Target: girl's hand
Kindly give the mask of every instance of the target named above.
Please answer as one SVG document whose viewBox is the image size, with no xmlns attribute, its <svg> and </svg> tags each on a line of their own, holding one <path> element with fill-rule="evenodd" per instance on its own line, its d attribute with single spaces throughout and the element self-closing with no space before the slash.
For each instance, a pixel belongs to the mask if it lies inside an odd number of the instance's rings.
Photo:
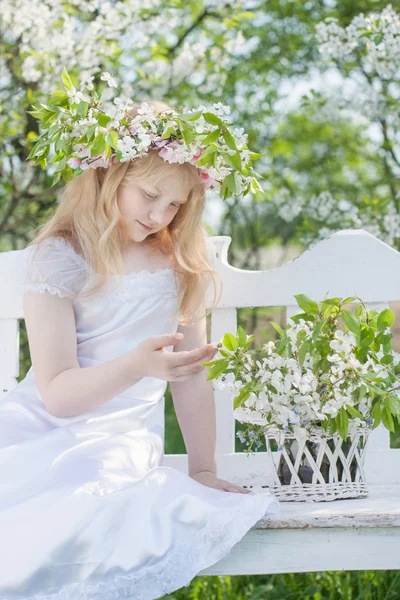
<svg viewBox="0 0 400 600">
<path fill-rule="evenodd" d="M 252 491 L 246 488 L 239 486 L 237 486 L 225 480 L 218 478 L 214 472 L 210 471 L 200 471 L 190 476 L 193 477 L 192 478 L 206 486 L 210 487 L 224 491 L 244 493 L 253 493 Z"/>
<path fill-rule="evenodd" d="M 164 334 L 166 335 L 153 336 L 144 340 L 133 350 L 135 359 L 135 365 L 142 376 L 154 377 L 168 381 L 177 381 L 181 382 L 186 380 L 194 374 L 207 369 L 200 363 L 211 361 L 218 350 L 211 344 L 206 344 L 200 347 L 190 351 L 172 352 L 165 350 L 166 347 L 179 344 L 183 338 L 177 340 L 174 334 Z"/>
</svg>

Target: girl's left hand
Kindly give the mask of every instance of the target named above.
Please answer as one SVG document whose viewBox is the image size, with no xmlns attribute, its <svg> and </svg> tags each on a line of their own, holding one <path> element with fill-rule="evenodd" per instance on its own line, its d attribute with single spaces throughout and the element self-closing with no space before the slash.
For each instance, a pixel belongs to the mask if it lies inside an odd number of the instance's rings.
<svg viewBox="0 0 400 600">
<path fill-rule="evenodd" d="M 200 471 L 190 476 L 193 477 L 192 478 L 206 486 L 210 487 L 224 491 L 244 493 L 253 493 L 252 490 L 239 486 L 237 486 L 225 480 L 218 478 L 214 472 L 208 471 Z"/>
</svg>

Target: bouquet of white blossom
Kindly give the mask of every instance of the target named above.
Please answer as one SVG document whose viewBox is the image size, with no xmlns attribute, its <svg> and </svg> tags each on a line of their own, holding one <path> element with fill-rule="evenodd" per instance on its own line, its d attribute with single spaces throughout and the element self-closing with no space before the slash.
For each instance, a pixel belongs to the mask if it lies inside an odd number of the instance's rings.
<svg viewBox="0 0 400 600">
<path fill-rule="evenodd" d="M 251 422 L 251 426 L 244 432 L 237 433 L 242 442 L 247 442 L 247 453 L 261 446 L 260 438 L 272 428 L 279 431 L 279 451 L 288 432 L 308 438 L 315 433 L 322 437 L 339 433 L 343 441 L 347 440 L 350 429 L 354 427 L 375 428 L 382 422 L 389 430 L 394 431 L 394 419 L 400 420 L 400 354 L 392 350 L 390 328 L 394 321 L 394 314 L 389 308 L 379 312 L 367 309 L 362 301 L 356 297 L 324 299 L 320 305 L 305 295 L 299 294 L 294 296 L 303 312 L 293 316 L 284 330 L 276 323 L 270 322 L 280 335 L 280 341 L 266 343 L 261 350 L 247 350 L 255 338 L 238 326 L 237 335 L 226 333 L 218 344 L 220 358 L 203 364 L 210 367 L 207 380 L 213 379 L 220 389 L 229 389 L 234 398 L 234 413 L 237 420 Z M 344 305 L 360 300 L 354 313 L 344 310 Z M 344 330 L 339 328 L 339 318 L 344 326 Z"/>
</svg>

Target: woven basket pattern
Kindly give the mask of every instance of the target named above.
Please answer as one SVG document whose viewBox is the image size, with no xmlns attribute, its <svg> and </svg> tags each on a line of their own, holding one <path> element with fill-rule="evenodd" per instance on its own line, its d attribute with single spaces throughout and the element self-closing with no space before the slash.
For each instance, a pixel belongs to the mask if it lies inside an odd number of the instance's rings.
<svg viewBox="0 0 400 600">
<path fill-rule="evenodd" d="M 345 442 L 337 432 L 332 436 L 313 432 L 308 439 L 298 438 L 291 432 L 286 433 L 285 440 L 278 453 L 280 457 L 278 465 L 274 462 L 270 443 L 273 438 L 279 445 L 279 429 L 270 425 L 265 431 L 265 436 L 268 456 L 273 466 L 273 485 L 263 486 L 273 492 L 280 501 L 302 501 L 309 502 L 332 501 L 337 499 L 354 498 L 361 498 L 368 495 L 368 486 L 366 482 L 364 468 L 364 461 L 368 438 L 372 428 L 353 428 Z"/>
</svg>

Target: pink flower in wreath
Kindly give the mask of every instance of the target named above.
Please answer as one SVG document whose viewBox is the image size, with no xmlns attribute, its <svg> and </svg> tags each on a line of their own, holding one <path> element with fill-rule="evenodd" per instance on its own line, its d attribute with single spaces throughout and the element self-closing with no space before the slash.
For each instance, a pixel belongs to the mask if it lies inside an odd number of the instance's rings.
<svg viewBox="0 0 400 600">
<path fill-rule="evenodd" d="M 161 148 L 167 144 L 168 144 L 168 139 L 161 139 L 163 140 L 158 140 L 154 142 L 154 144 L 157 148 Z"/>
<path fill-rule="evenodd" d="M 200 169 L 201 168 L 198 168 L 198 172 L 201 179 L 204 185 L 206 190 L 207 190 L 213 185 L 214 185 L 216 180 L 211 176 L 210 176 L 208 172 Z"/>
<path fill-rule="evenodd" d="M 193 164 L 198 160 L 204 151 L 204 148 L 199 148 L 199 150 L 197 154 L 193 156 L 191 160 L 189 161 Z"/>
<path fill-rule="evenodd" d="M 67 162 L 67 163 L 72 169 L 76 169 L 80 167 L 81 163 L 80 159 L 79 159 L 76 157 L 71 157 Z"/>
</svg>

